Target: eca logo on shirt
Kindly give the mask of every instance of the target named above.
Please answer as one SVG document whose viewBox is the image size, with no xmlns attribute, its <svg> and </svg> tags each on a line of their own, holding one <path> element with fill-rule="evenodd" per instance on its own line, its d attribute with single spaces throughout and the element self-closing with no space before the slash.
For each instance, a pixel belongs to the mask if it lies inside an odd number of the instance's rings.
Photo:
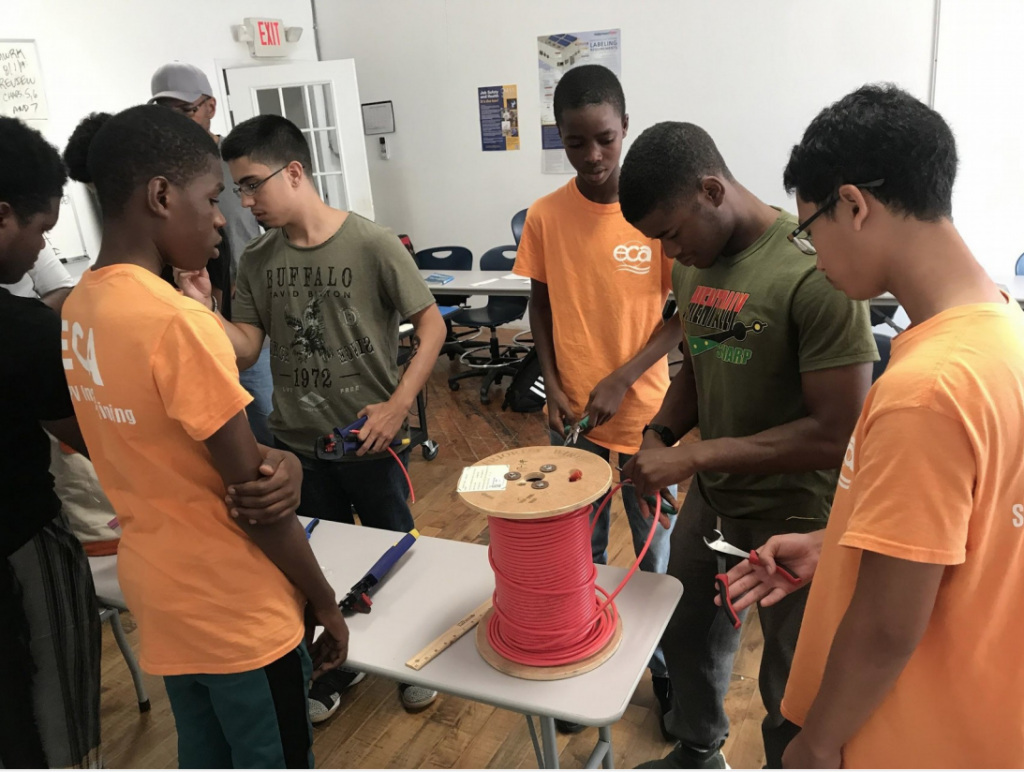
<svg viewBox="0 0 1024 772">
<path fill-rule="evenodd" d="M 613 252 L 613 257 L 618 265 L 615 271 L 626 271 L 638 275 L 648 275 L 651 269 L 652 253 L 649 246 L 635 241 L 631 241 L 616 246 Z"/>
<path fill-rule="evenodd" d="M 1013 520 L 1012 520 L 1014 528 L 1019 528 L 1024 527 L 1024 504 L 1016 504 L 1012 506 Z"/>
<path fill-rule="evenodd" d="M 852 483 L 855 469 L 855 438 L 851 436 L 844 458 L 843 466 L 840 472 L 838 483 L 839 488 L 849 489 Z"/>
<path fill-rule="evenodd" d="M 104 385 L 96 358 L 94 336 L 92 328 L 86 333 L 77 321 L 71 328 L 70 342 L 66 337 L 69 330 L 69 324 L 67 320 L 62 320 L 62 334 L 61 346 L 63 351 L 68 351 L 70 343 L 70 348 L 81 365 L 91 376 L 94 384 L 98 386 Z M 72 370 L 74 366 L 73 360 L 69 357 L 64 357 L 62 361 L 65 370 Z M 84 338 L 86 353 L 83 357 L 79 347 Z"/>
</svg>

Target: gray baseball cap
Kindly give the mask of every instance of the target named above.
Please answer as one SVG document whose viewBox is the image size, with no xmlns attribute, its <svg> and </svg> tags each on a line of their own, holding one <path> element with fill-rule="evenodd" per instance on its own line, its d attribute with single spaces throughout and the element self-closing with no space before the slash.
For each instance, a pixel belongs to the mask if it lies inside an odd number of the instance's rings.
<svg viewBox="0 0 1024 772">
<path fill-rule="evenodd" d="M 213 96 L 211 87 L 207 76 L 196 66 L 180 62 L 174 62 L 161 67 L 153 74 L 151 82 L 151 89 L 152 97 L 148 103 L 152 103 L 161 98 L 172 98 L 191 103 L 196 101 L 205 96 Z"/>
</svg>

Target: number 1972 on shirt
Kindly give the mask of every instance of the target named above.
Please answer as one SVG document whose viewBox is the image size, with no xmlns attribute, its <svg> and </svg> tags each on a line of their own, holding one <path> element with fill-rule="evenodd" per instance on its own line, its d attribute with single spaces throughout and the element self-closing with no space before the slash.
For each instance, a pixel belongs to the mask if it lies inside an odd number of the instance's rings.
<svg viewBox="0 0 1024 772">
<path fill-rule="evenodd" d="M 332 385 L 332 380 L 329 368 L 304 368 L 298 367 L 293 369 L 293 386 L 307 388 L 311 386 L 314 388 L 330 388 Z"/>
</svg>

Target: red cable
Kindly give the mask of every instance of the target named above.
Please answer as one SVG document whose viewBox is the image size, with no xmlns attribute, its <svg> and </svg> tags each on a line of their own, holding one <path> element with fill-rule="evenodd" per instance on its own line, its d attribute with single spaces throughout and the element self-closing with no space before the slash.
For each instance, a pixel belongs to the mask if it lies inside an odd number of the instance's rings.
<svg viewBox="0 0 1024 772">
<path fill-rule="evenodd" d="M 400 458 L 390 446 L 387 449 L 389 453 L 393 456 L 401 469 L 405 477 L 409 487 L 411 499 L 411 503 L 416 504 L 416 498 L 410 476 L 405 466 L 402 462 Z"/>
<path fill-rule="evenodd" d="M 410 490 L 411 503 L 416 504 L 416 499 L 414 490 L 409 473 L 399 457 L 390 446 L 387 449 L 397 462 L 404 475 Z M 351 430 L 350 434 L 358 435 L 360 430 Z"/>
<path fill-rule="evenodd" d="M 509 520 L 489 516 L 490 540 L 489 559 L 495 574 L 494 613 L 489 622 L 487 633 L 492 648 L 507 659 L 529 666 L 554 666 L 578 662 L 599 652 L 610 640 L 617 626 L 618 614 L 614 600 L 638 568 L 652 541 L 659 519 L 654 516 L 650 533 L 635 562 L 618 587 L 610 594 L 596 584 L 596 569 L 593 563 L 590 542 L 596 519 L 590 522 L 595 507 L 589 505 L 574 512 L 538 520 Z M 597 511 L 604 508 L 623 483 L 611 490 Z M 660 493 L 656 502 L 656 511 L 660 511 Z"/>
</svg>

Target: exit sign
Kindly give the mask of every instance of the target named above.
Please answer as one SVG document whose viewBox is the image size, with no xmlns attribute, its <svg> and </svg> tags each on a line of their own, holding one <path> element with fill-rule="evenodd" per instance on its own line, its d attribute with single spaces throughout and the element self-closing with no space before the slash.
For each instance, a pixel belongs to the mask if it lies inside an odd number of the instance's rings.
<svg viewBox="0 0 1024 772">
<path fill-rule="evenodd" d="M 285 29 L 280 19 L 268 19 L 249 17 L 243 20 L 251 35 L 252 39 L 250 45 L 253 57 L 282 57 L 286 55 L 285 44 Z"/>
</svg>

